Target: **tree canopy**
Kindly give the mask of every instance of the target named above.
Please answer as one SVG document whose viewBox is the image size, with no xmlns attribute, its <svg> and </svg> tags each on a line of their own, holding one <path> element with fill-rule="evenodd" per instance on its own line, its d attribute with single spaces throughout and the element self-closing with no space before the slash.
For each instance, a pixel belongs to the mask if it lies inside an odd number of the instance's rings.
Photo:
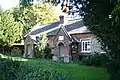
<svg viewBox="0 0 120 80">
<path fill-rule="evenodd" d="M 47 4 L 45 4 L 37 3 L 39 4 L 29 5 L 24 8 L 21 8 L 19 7 L 11 9 L 11 13 L 13 14 L 16 21 L 21 23 L 23 25 L 23 29 L 24 29 L 23 33 L 25 33 L 31 28 L 38 23 L 40 24 L 44 24 L 53 22 L 57 20 L 57 17 L 56 17 L 52 7 L 51 5 L 46 3 Z"/>
<path fill-rule="evenodd" d="M 53 11 L 52 6 L 48 4 L 42 4 L 38 3 L 40 4 L 30 5 L 29 5 L 23 8 L 19 7 L 16 7 L 6 11 L 2 11 L 2 9 L 0 9 L 0 44 L 3 45 L 9 45 L 9 46 L 14 43 L 18 42 L 20 43 L 23 38 L 24 34 L 26 34 L 30 28 L 31 28 L 38 23 L 40 24 L 44 24 L 53 22 L 57 20 L 57 17 L 56 17 L 54 12 Z"/>
<path fill-rule="evenodd" d="M 81 4 L 83 5 L 82 7 L 82 11 L 84 16 L 84 20 L 85 24 L 91 32 L 92 33 L 96 35 L 98 39 L 101 43 L 102 46 L 103 44 L 103 47 L 107 53 L 108 55 L 109 62 L 106 64 L 108 64 L 107 68 L 111 76 L 110 75 L 110 80 L 120 80 L 120 62 L 119 64 L 120 60 L 120 34 L 119 36 L 120 28 L 120 1 L 118 0 L 80 0 Z"/>
<path fill-rule="evenodd" d="M 20 39 L 20 37 L 21 33 L 20 35 L 21 28 L 19 23 L 15 21 L 15 18 L 14 20 L 13 15 L 6 11 L 5 12 L 1 12 L 0 17 L 0 44 L 4 46 L 6 45 L 10 45 L 14 43 L 19 41 Z"/>
</svg>

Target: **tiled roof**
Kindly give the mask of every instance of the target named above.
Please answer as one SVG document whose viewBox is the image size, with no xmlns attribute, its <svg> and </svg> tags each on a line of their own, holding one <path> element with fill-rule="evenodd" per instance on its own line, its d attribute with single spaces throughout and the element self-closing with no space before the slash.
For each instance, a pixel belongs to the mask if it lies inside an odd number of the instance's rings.
<svg viewBox="0 0 120 80">
<path fill-rule="evenodd" d="M 72 42 L 78 42 L 76 43 L 80 42 L 74 37 L 72 37 Z"/>
<path fill-rule="evenodd" d="M 55 28 L 59 26 L 60 22 L 54 22 L 54 23 L 42 25 L 37 25 L 34 27 L 33 28 L 32 30 L 31 28 L 31 33 L 29 34 L 34 35 L 39 34 L 44 32 L 47 31 L 48 31 Z"/>
<path fill-rule="evenodd" d="M 37 38 L 35 37 L 38 36 L 43 33 L 45 33 L 43 32 L 47 33 L 48 37 L 50 35 L 56 35 L 56 34 L 58 31 L 60 27 L 59 24 L 60 26 L 60 22 L 58 21 L 59 22 L 55 22 L 50 24 L 40 25 L 38 24 L 31 29 L 30 34 L 33 39 Z M 85 25 L 84 27 L 84 22 L 82 20 L 78 19 L 79 20 L 70 20 L 65 24 L 64 25 L 65 29 L 67 30 L 68 34 L 82 33 L 88 33 L 89 31 L 86 27 Z"/>
</svg>

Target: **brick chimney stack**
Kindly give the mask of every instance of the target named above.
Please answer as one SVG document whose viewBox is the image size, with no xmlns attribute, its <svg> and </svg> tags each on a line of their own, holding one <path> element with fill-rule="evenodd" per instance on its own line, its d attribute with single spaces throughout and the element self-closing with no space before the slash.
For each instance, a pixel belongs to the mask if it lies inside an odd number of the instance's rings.
<svg viewBox="0 0 120 80">
<path fill-rule="evenodd" d="M 60 24 L 64 24 L 64 16 L 62 15 L 59 16 L 60 22 Z"/>
</svg>

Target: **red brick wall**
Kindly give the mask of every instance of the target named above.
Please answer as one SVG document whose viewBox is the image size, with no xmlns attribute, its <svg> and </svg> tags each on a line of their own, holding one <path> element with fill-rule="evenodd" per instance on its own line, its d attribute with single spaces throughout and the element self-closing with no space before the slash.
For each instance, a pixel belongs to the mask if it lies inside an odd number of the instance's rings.
<svg viewBox="0 0 120 80">
<path fill-rule="evenodd" d="M 55 37 L 56 36 L 49 36 L 47 37 L 49 42 L 50 47 L 54 47 L 53 42 L 53 41 Z"/>
<path fill-rule="evenodd" d="M 94 37 L 96 36 L 90 33 L 80 33 L 78 34 L 71 34 L 72 36 L 79 40 L 82 38 L 89 38 Z M 48 36 L 48 40 L 53 41 L 55 37 L 56 36 Z"/>
<path fill-rule="evenodd" d="M 94 37 L 96 36 L 90 33 L 81 33 L 83 34 L 80 33 L 78 34 L 71 34 L 72 36 L 79 40 L 82 38 L 89 38 Z"/>
<path fill-rule="evenodd" d="M 55 37 L 56 36 L 48 36 L 48 40 L 53 41 Z"/>
</svg>

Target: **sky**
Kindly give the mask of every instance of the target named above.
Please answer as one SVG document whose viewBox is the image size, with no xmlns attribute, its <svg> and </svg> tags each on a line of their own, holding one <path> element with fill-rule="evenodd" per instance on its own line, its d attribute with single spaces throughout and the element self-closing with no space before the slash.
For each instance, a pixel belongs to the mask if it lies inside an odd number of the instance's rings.
<svg viewBox="0 0 120 80">
<path fill-rule="evenodd" d="M 13 7 L 17 7 L 15 6 L 19 5 L 19 0 L 0 0 L 0 5 L 3 10 L 5 10 L 9 9 Z M 57 9 L 54 11 L 58 13 L 55 14 L 59 15 L 61 14 L 61 13 L 60 9 L 61 11 L 61 5 L 57 6 Z M 81 16 L 77 14 L 79 13 L 75 13 L 70 16 L 74 18 L 79 18 Z M 75 12 L 76 12 L 76 8 L 73 7 L 72 11 Z"/>
<path fill-rule="evenodd" d="M 19 4 L 19 0 L 0 0 L 0 5 L 3 10 L 6 10 L 16 6 Z"/>
</svg>

